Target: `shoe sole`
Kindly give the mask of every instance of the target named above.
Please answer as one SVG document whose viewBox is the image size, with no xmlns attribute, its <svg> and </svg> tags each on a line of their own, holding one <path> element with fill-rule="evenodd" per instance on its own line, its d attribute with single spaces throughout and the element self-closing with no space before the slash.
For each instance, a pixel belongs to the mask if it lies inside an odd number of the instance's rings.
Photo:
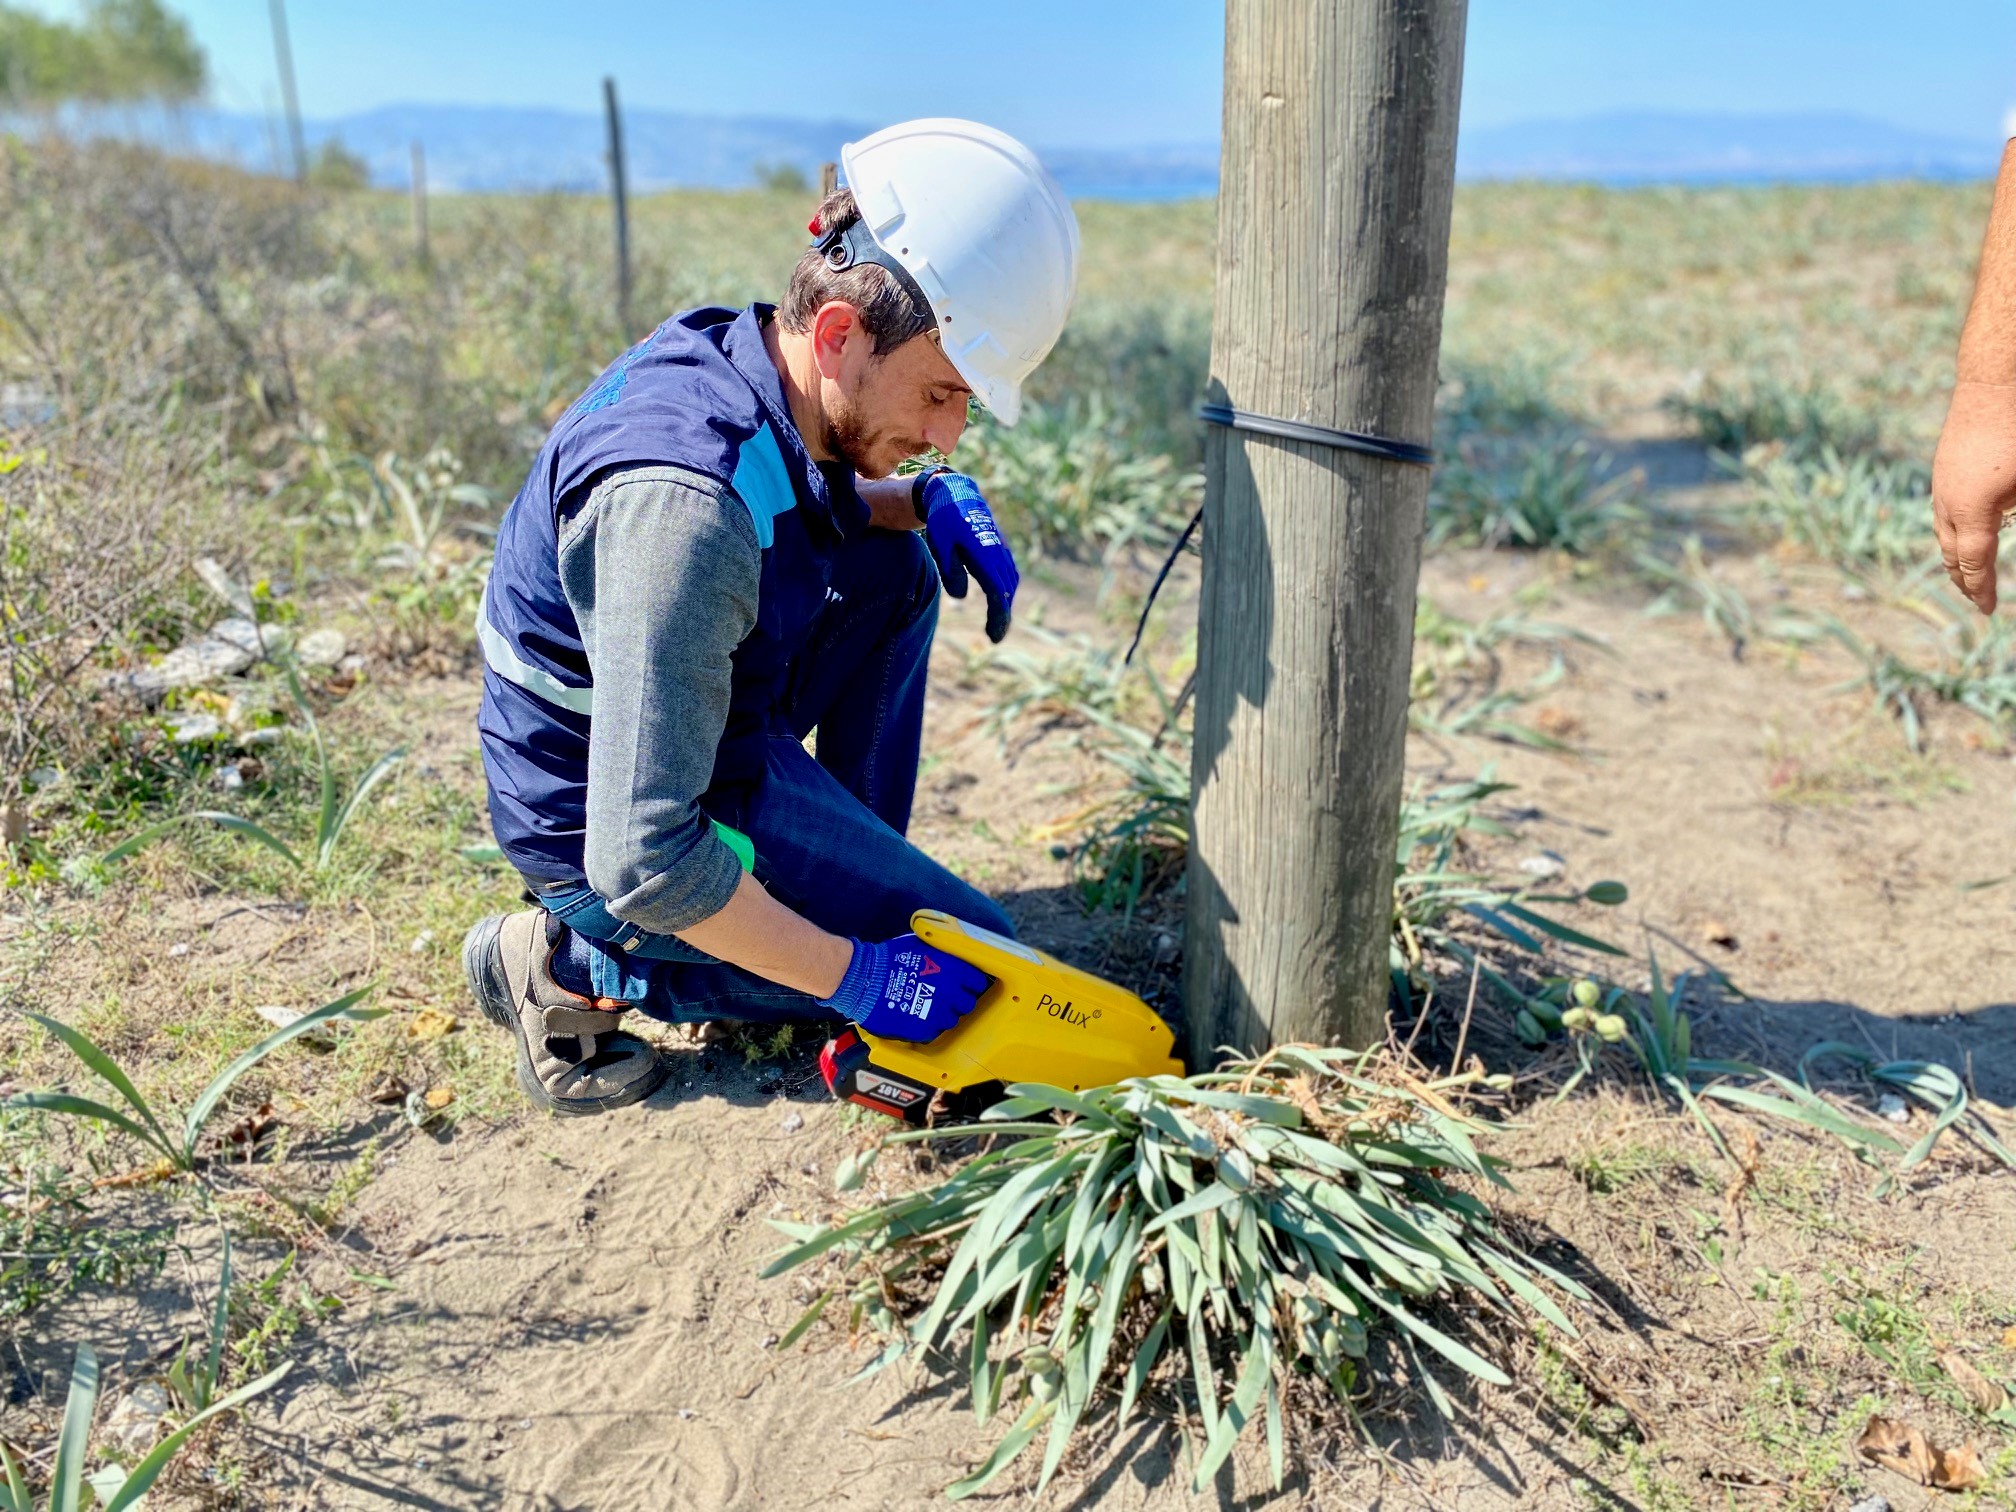
<svg viewBox="0 0 2016 1512">
<path fill-rule="evenodd" d="M 605 1097 L 568 1099 L 555 1096 L 539 1083 L 503 967 L 499 937 L 505 914 L 484 918 L 465 935 L 462 956 L 465 975 L 473 997 L 486 1018 L 511 1034 L 516 1052 L 516 1079 L 522 1091 L 536 1105 L 560 1117 L 586 1117 L 627 1107 L 648 1097 L 664 1083 L 670 1069 L 659 1056 L 650 1072 L 619 1092 Z"/>
</svg>

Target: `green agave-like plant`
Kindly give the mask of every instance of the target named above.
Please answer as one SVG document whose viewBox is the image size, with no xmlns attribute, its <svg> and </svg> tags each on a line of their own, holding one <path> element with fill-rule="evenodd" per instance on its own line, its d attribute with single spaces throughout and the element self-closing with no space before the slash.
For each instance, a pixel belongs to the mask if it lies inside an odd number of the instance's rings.
<svg viewBox="0 0 2016 1512">
<path fill-rule="evenodd" d="M 967 1333 L 974 1409 L 984 1421 L 1012 1394 L 1026 1399 L 1016 1420 L 979 1469 L 947 1490 L 956 1499 L 985 1488 L 1047 1428 L 1040 1483 L 1047 1484 L 1087 1412 L 1113 1395 L 1123 1423 L 1164 1356 L 1183 1362 L 1204 1434 L 1193 1477 L 1207 1484 L 1255 1418 L 1263 1418 L 1274 1483 L 1280 1485 L 1284 1462 L 1283 1385 L 1301 1372 L 1346 1398 L 1369 1365 L 1374 1331 L 1388 1329 L 1440 1410 L 1451 1408 L 1421 1349 L 1486 1382 L 1510 1384 L 1501 1368 L 1428 1317 L 1424 1306 L 1461 1300 L 1503 1311 L 1522 1303 L 1567 1333 L 1574 1327 L 1548 1290 L 1583 1299 L 1583 1287 L 1517 1248 L 1477 1197 L 1448 1182 L 1451 1174 L 1504 1186 L 1497 1164 L 1472 1143 L 1478 1128 L 1443 1095 L 1472 1077 L 1423 1084 L 1371 1053 L 1290 1045 L 1192 1078 L 1152 1077 L 1081 1093 L 1022 1083 L 975 1126 L 895 1132 L 841 1168 L 839 1185 L 852 1188 L 886 1145 L 992 1136 L 994 1143 L 944 1180 L 821 1227 L 778 1224 L 795 1242 L 764 1270 L 770 1277 L 836 1252 L 844 1270 L 779 1342 L 796 1343 L 839 1296 L 892 1339 L 863 1375 Z"/>
<path fill-rule="evenodd" d="M 1894 1162 L 1872 1192 L 1879 1199 L 1893 1191 L 1899 1179 L 1926 1161 L 1943 1136 L 1954 1131 L 2007 1168 L 2016 1169 L 2016 1156 L 2001 1142 L 1993 1126 L 1972 1105 L 1963 1079 L 1948 1066 L 1922 1061 L 1883 1061 L 1838 1040 L 1821 1042 L 1804 1052 L 1797 1065 L 1797 1079 L 1747 1062 L 1703 1058 L 1693 1055 L 1692 1022 L 1682 1007 L 1690 987 L 1690 974 L 1683 972 L 1668 986 L 1655 953 L 1650 959 L 1651 985 L 1641 1001 L 1613 986 L 1592 1007 L 1629 1014 L 1627 1043 L 1651 1082 L 1689 1110 L 1724 1159 L 1732 1158 L 1727 1142 L 1709 1114 L 1703 1098 L 1802 1125 L 1838 1139 L 1872 1163 Z M 1892 1132 L 1855 1117 L 1810 1085 L 1813 1065 L 1832 1058 L 1848 1062 L 1873 1085 L 1918 1102 L 1932 1117 L 1924 1133 L 1909 1146 Z"/>
<path fill-rule="evenodd" d="M 158 1153 L 176 1172 L 196 1172 L 200 1162 L 199 1145 L 204 1128 L 232 1087 L 247 1071 L 277 1049 L 337 1018 L 359 1023 L 383 1016 L 385 1010 L 359 1007 L 373 989 L 368 985 L 307 1013 L 234 1058 L 200 1092 L 177 1127 L 163 1120 L 118 1064 L 83 1032 L 45 1015 L 24 1010 L 22 1014 L 55 1037 L 122 1099 L 125 1109 L 63 1091 L 41 1090 L 18 1094 L 0 1103 L 0 1109 L 32 1110 L 78 1117 L 119 1129 Z"/>
<path fill-rule="evenodd" d="M 227 811 L 197 810 L 160 820 L 113 846 L 96 859 L 101 867 L 126 860 L 163 836 L 189 823 L 208 823 L 274 851 L 300 870 L 326 872 L 348 825 L 378 785 L 396 768 L 406 753 L 400 746 L 379 757 L 352 785 L 347 795 L 342 795 L 327 744 L 293 663 L 282 663 L 284 678 L 303 725 L 311 736 L 316 758 L 320 797 L 312 848 L 304 855 L 263 825 Z"/>
<path fill-rule="evenodd" d="M 0 1444 L 0 1512 L 79 1512 L 96 1504 L 108 1512 L 126 1512 L 141 1505 L 141 1500 L 196 1429 L 210 1419 L 238 1407 L 275 1386 L 293 1368 L 291 1360 L 254 1381 L 210 1403 L 155 1446 L 129 1473 L 113 1463 L 86 1477 L 85 1467 L 99 1386 L 99 1365 L 89 1344 L 78 1345 L 47 1495 L 38 1505 L 10 1451 Z"/>
</svg>

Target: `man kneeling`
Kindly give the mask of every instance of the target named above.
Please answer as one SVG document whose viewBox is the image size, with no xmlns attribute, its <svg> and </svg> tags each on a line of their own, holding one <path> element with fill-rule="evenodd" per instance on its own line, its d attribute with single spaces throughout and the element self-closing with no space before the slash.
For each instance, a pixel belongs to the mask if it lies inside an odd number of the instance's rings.
<svg viewBox="0 0 2016 1512">
<path fill-rule="evenodd" d="M 1060 335 L 1076 281 L 1078 230 L 1067 200 L 1024 146 L 974 123 L 933 119 L 890 128 L 844 149 L 848 187 L 824 199 L 782 304 L 684 312 L 616 360 L 556 425 L 502 523 L 478 625 L 487 668 L 479 722 L 495 838 L 541 906 L 477 923 L 464 939 L 464 967 L 484 1013 L 517 1036 L 519 1084 L 537 1104 L 566 1115 L 605 1111 L 645 1098 L 666 1075 L 656 1051 L 617 1026 L 630 1007 L 670 1021 L 852 1019 L 877 1034 L 929 1040 L 970 1010 L 986 979 L 907 932 L 912 911 L 930 906 L 999 932 L 1013 932 L 1001 909 L 904 839 L 917 776 L 928 657 L 941 585 L 958 597 L 978 578 L 993 640 L 1006 634 L 1018 579 L 1013 558 L 976 486 L 947 467 L 891 477 L 905 458 L 954 449 L 974 397 L 1010 426 L 1022 384 Z"/>
</svg>

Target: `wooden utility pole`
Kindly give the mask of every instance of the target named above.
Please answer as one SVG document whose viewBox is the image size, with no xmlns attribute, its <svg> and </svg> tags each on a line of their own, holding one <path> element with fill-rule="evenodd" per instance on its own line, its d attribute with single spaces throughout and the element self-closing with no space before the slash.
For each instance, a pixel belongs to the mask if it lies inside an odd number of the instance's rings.
<svg viewBox="0 0 2016 1512">
<path fill-rule="evenodd" d="M 627 343 L 631 338 L 631 281 L 629 252 L 627 186 L 621 122 L 614 77 L 605 77 L 604 88 L 609 163 L 614 212 L 616 299 L 616 316 L 622 340 Z"/>
<path fill-rule="evenodd" d="M 1228 0 L 1212 377 L 1207 392 L 1206 543 L 1200 613 L 1186 952 L 1186 996 L 1193 1066 L 1208 1065 L 1219 1045 L 1253 1048 L 1299 1040 L 1368 1045 L 1383 1035 L 1397 810 L 1402 782 L 1414 606 L 1428 482 L 1424 447 L 1430 433 L 1444 295 L 1466 0 Z M 1397 440 L 1402 462 L 1352 447 L 1372 438 Z"/>
<path fill-rule="evenodd" d="M 838 184 L 838 168 L 835 162 L 828 161 L 821 164 L 819 192 L 822 201 L 833 193 Z"/>
<path fill-rule="evenodd" d="M 431 259 L 428 221 L 426 172 L 424 150 L 420 141 L 416 140 L 411 143 L 411 180 L 410 184 L 412 228 L 418 265 L 423 269 L 429 266 Z"/>
<path fill-rule="evenodd" d="M 284 0 L 269 0 L 269 11 L 274 39 L 275 52 L 288 128 L 296 182 L 305 184 L 308 173 L 308 161 L 285 10 Z"/>
</svg>

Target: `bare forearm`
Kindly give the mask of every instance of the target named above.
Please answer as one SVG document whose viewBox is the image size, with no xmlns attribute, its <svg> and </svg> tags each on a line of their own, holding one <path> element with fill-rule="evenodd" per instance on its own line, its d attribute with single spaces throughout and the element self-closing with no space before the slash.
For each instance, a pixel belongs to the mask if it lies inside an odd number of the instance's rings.
<svg viewBox="0 0 2016 1512">
<path fill-rule="evenodd" d="M 678 932 L 678 938 L 716 958 L 772 981 L 819 998 L 830 997 L 837 989 L 853 955 L 851 941 L 821 929 L 770 896 L 753 877 L 745 874 L 726 906 L 699 923 Z"/>
<path fill-rule="evenodd" d="M 1979 264 L 1974 296 L 1961 338 L 1957 375 L 1959 383 L 2016 384 L 2016 140 L 2005 148 Z"/>
<path fill-rule="evenodd" d="M 921 527 L 912 502 L 913 477 L 905 475 L 874 480 L 856 479 L 857 490 L 870 511 L 870 524 L 878 528 L 894 530 L 915 530 Z"/>
</svg>

